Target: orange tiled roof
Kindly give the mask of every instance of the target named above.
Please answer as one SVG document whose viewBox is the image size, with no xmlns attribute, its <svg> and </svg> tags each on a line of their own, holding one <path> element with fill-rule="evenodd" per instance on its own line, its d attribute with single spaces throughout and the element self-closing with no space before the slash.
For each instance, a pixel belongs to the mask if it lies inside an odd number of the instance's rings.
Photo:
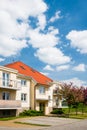
<svg viewBox="0 0 87 130">
<path fill-rule="evenodd" d="M 32 68 L 20 61 L 16 61 L 18 62 L 14 62 L 10 64 L 4 65 L 7 67 L 12 68 L 18 70 L 19 73 L 25 75 L 25 76 L 29 76 L 33 78 L 33 79 L 37 81 L 37 83 L 44 84 L 44 85 L 48 85 L 48 83 L 53 81 L 53 80 L 44 75 Z"/>
</svg>

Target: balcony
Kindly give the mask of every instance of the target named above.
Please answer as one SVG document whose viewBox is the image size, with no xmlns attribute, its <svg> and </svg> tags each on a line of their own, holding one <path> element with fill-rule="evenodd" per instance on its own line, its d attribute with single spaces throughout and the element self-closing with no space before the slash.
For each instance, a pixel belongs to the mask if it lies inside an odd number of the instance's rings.
<svg viewBox="0 0 87 130">
<path fill-rule="evenodd" d="M 49 96 L 45 94 L 36 94 L 36 100 L 40 101 L 38 100 L 42 101 L 40 100 L 44 101 L 48 101 L 49 100 Z"/>
<path fill-rule="evenodd" d="M 20 82 L 13 80 L 6 80 L 0 79 L 0 88 L 10 89 L 14 90 L 18 90 L 21 89 L 21 85 Z"/>
<path fill-rule="evenodd" d="M 58 90 L 54 89 L 56 90 L 53 90 L 53 95 L 58 95 Z"/>
<path fill-rule="evenodd" d="M 59 96 L 57 97 L 62 98 L 62 93 L 61 93 L 56 89 L 53 90 L 53 95 L 55 96 Z"/>
<path fill-rule="evenodd" d="M 21 108 L 21 101 L 13 100 L 0 100 L 0 109 L 16 109 Z"/>
</svg>

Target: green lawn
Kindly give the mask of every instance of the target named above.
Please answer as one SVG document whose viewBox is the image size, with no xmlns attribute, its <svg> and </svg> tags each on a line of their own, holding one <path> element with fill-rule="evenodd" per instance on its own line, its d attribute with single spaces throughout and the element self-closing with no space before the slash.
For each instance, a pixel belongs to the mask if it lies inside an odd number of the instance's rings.
<svg viewBox="0 0 87 130">
<path fill-rule="evenodd" d="M 83 114 L 84 115 L 80 114 L 75 115 L 77 114 L 71 114 L 70 113 L 69 118 L 80 119 L 87 119 L 87 113 Z"/>
<path fill-rule="evenodd" d="M 87 118 L 87 104 L 86 106 L 82 106 L 81 103 L 78 108 L 78 109 L 72 107 L 72 109 L 71 107 L 69 112 L 69 108 L 64 108 L 62 109 L 65 114 L 69 114 L 69 118 L 77 118 L 82 119 Z M 77 111 L 77 112 L 76 113 L 76 111 Z"/>
</svg>

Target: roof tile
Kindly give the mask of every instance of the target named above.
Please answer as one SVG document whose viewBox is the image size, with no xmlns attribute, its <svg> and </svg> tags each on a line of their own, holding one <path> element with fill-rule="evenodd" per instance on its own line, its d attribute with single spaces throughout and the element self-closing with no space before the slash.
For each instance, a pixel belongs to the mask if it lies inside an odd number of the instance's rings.
<svg viewBox="0 0 87 130">
<path fill-rule="evenodd" d="M 48 83 L 53 81 L 53 80 L 42 74 L 36 70 L 27 65 L 20 61 L 16 61 L 18 62 L 14 62 L 10 64 L 5 65 L 6 67 L 11 68 L 18 70 L 19 73 L 25 75 L 25 76 L 29 76 L 33 78 L 33 79 L 37 81 L 37 83 L 41 84 L 48 85 Z"/>
</svg>

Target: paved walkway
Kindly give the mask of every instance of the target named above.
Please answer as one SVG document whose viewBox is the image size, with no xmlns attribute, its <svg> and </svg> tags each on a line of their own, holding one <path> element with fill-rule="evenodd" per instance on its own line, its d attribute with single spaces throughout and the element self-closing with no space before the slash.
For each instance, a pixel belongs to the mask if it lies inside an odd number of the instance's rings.
<svg viewBox="0 0 87 130">
<path fill-rule="evenodd" d="M 21 122 L 22 119 L 22 121 L 25 120 L 30 120 L 32 118 L 30 117 L 28 118 L 22 118 L 20 119 L 20 118 L 12 120 L 6 121 L 0 121 L 0 130 L 1 130 L 1 128 L 4 130 L 6 129 L 3 129 L 7 127 L 8 129 L 10 126 L 10 129 L 14 128 L 18 128 L 16 129 L 21 128 L 28 128 L 32 129 L 33 128 L 37 128 L 37 126 L 28 125 L 22 124 L 13 123 L 15 122 L 18 121 L 16 122 Z"/>
<path fill-rule="evenodd" d="M 83 120 L 82 120 L 75 122 L 69 123 L 62 125 L 53 126 L 49 128 L 43 129 L 46 130 L 87 130 L 87 119 Z"/>
<path fill-rule="evenodd" d="M 87 130 L 87 120 L 83 120 L 73 119 L 66 118 L 50 117 L 31 117 L 29 118 L 21 118 L 9 121 L 0 121 L 0 130 Z M 34 126 L 21 124 L 16 124 L 14 123 L 15 121 L 22 122 L 30 123 L 35 124 L 52 125 L 48 127 L 47 126 L 45 127 Z"/>
<path fill-rule="evenodd" d="M 36 117 L 38 118 L 24 119 L 20 121 L 22 122 L 35 124 L 50 125 L 53 126 L 59 125 L 63 125 L 66 124 L 80 121 L 81 120 L 75 119 L 64 118 L 52 117 L 38 117 L 40 118 Z"/>
</svg>

